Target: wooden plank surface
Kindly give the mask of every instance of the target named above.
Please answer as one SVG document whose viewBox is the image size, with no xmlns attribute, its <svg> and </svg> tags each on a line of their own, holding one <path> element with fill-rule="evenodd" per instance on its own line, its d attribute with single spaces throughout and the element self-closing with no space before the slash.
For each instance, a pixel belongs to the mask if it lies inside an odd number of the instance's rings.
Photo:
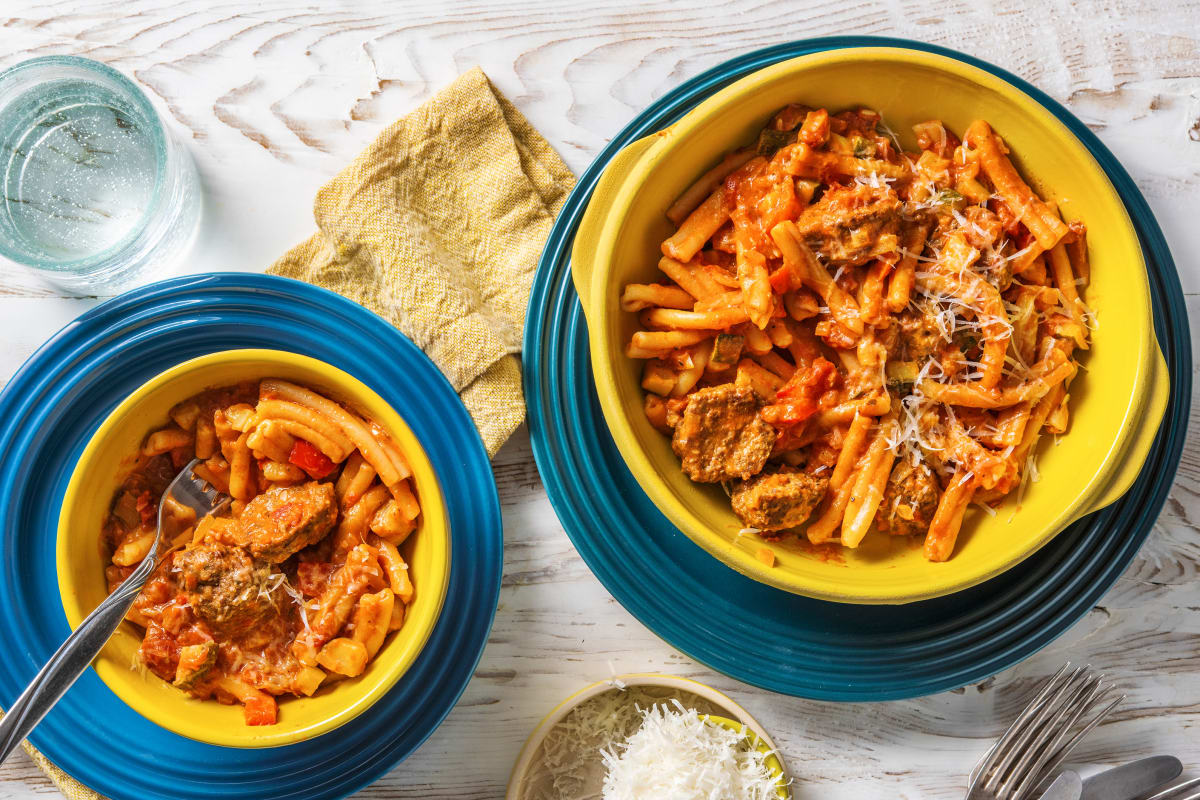
<svg viewBox="0 0 1200 800">
<path fill-rule="evenodd" d="M 1128 168 L 1158 215 L 1177 259 L 1191 311 L 1200 303 L 1200 224 L 1200 2 L 1081 2 L 1014 0 L 931 4 L 907 0 L 821 0 L 789 4 L 737 0 L 641 3 L 599 2 L 227 2 L 200 0 L 6 2 L 0 9 L 0 67 L 34 55 L 74 52 L 109 62 L 145 87 L 199 164 L 206 197 L 201 239 L 183 271 L 259 270 L 310 231 L 312 194 L 386 124 L 477 63 L 578 171 L 640 109 L 687 78 L 749 49 L 802 37 L 838 34 L 895 35 L 951 46 L 1009 69 L 1059 99 L 1096 131 Z M 918 700 L 851 707 L 778 697 L 716 675 L 677 653 L 636 622 L 589 573 L 558 523 L 533 465 L 527 433 L 522 429 L 494 461 L 506 526 L 505 580 L 495 627 L 476 677 L 447 721 L 412 758 L 360 796 L 366 798 L 497 798 L 526 733 L 553 704 L 583 684 L 617 672 L 660 670 L 698 678 L 732 694 L 773 731 L 798 779 L 797 799 L 961 798 L 967 771 L 1015 711 L 1023 692 L 1065 659 L 1092 661 L 1120 680 L 1130 697 L 1115 719 L 1088 739 L 1079 755 L 1084 764 L 1110 763 L 1156 752 L 1177 753 L 1193 770 L 1200 769 L 1200 527 L 1200 444 L 1189 442 L 1174 490 L 1145 549 L 1112 591 L 1073 630 L 1027 662 L 977 686 Z M 48 336 L 96 300 L 67 297 L 15 268 L 0 266 L 0 377 L 7 377 Z M 0 767 L 0 798 L 54 797 L 55 789 L 21 753 Z"/>
</svg>

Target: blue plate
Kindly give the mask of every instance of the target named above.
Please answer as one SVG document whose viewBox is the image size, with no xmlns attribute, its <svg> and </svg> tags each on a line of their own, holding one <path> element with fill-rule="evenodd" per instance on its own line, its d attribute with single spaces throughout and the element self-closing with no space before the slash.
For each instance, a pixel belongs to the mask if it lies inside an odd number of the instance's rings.
<svg viewBox="0 0 1200 800">
<path fill-rule="evenodd" d="M 581 178 L 558 219 L 542 256 L 529 308 L 524 351 L 524 377 L 534 455 L 556 512 L 583 559 L 615 598 L 656 634 L 694 659 L 739 680 L 789 695 L 836 701 L 878 701 L 932 694 L 982 679 L 1023 660 L 1060 635 L 1092 607 L 1126 568 L 1147 536 L 1170 488 L 1184 441 L 1191 390 L 1191 360 L 1187 313 L 1171 255 L 1149 207 L 1123 168 L 1091 132 L 1059 104 L 1015 76 L 970 56 L 914 41 L 872 37 L 833 37 L 796 42 L 750 53 L 701 74 L 657 101 L 613 139 Z M 913 48 L 949 56 L 989 71 L 1017 86 L 1058 116 L 1095 155 L 1122 196 L 1139 233 L 1148 264 L 1157 333 L 1172 377 L 1168 410 L 1141 477 L 1119 502 L 1072 525 L 1034 556 L 995 579 L 949 597 L 902 606 L 863 606 L 823 602 L 790 594 L 750 580 L 719 563 L 672 526 L 645 495 L 625 465 L 608 432 L 594 392 L 585 322 L 570 276 L 569 257 L 574 235 L 598 178 L 611 158 L 628 143 L 669 126 L 714 92 L 756 70 L 785 59 L 830 49 L 865 46 Z"/>
<path fill-rule="evenodd" d="M 154 725 L 126 706 L 89 669 L 29 738 L 38 749 L 75 778 L 114 800 L 192 797 L 268 799 L 342 797 L 370 784 L 410 754 L 437 728 L 467 686 L 487 639 L 498 600 L 502 562 L 501 514 L 490 463 L 472 421 L 449 383 L 425 355 L 391 325 L 362 307 L 328 291 L 289 279 L 260 275 L 217 274 L 164 281 L 123 295 L 81 316 L 34 353 L 0 395 L 0 603 L 0 706 L 7 707 L 69 632 L 59 596 L 55 567 L 57 516 L 67 482 L 84 445 L 107 414 L 134 389 L 164 369 L 195 356 L 226 349 L 260 347 L 288 350 L 324 360 L 363 380 L 402 415 L 425 446 L 445 494 L 452 539 L 451 574 L 444 609 L 429 642 L 398 684 L 364 714 L 334 731 L 308 741 L 269 750 L 226 749 L 186 739 Z"/>
</svg>

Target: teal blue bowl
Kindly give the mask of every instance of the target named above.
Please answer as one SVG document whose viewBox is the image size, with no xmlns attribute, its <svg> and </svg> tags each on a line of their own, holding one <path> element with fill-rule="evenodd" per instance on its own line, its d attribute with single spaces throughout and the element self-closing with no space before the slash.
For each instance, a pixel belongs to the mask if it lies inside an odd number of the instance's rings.
<svg viewBox="0 0 1200 800">
<path fill-rule="evenodd" d="M 800 41 L 746 54 L 700 75 L 661 98 L 621 131 L 584 173 L 560 215 L 543 253 L 529 307 L 523 362 L 534 454 L 551 500 L 568 535 L 592 571 L 625 608 L 668 643 L 711 668 L 748 683 L 784 694 L 832 701 L 878 701 L 932 694 L 984 679 L 1029 657 L 1068 629 L 1094 605 L 1126 568 L 1148 535 L 1171 486 L 1184 441 L 1191 390 L 1191 357 L 1187 314 L 1174 264 L 1156 221 L 1130 177 L 1093 133 L 1055 101 L 1015 76 L 970 56 L 910 40 L 867 37 L 833 37 Z M 758 583 L 721 564 L 671 525 L 647 497 L 624 464 L 601 415 L 591 375 L 586 324 L 570 276 L 569 255 L 579 221 L 599 177 L 611 158 L 629 143 L 667 127 L 719 89 L 767 65 L 810 53 L 849 47 L 902 47 L 941 54 L 992 72 L 1043 104 L 1089 148 L 1116 187 L 1137 229 L 1148 267 L 1157 333 L 1172 382 L 1167 411 L 1143 471 L 1129 492 L 1115 504 L 1078 520 L 1026 561 L 997 577 L 951 596 L 899 606 L 849 605 L 801 597 Z"/>
<path fill-rule="evenodd" d="M 469 682 L 489 633 L 498 598 L 502 563 L 502 533 L 499 503 L 489 459 L 465 407 L 437 367 L 393 326 L 355 303 L 318 287 L 279 277 L 225 273 L 187 277 L 152 284 L 101 305 L 74 321 L 36 352 L 0 393 L 0 535 L 0 625 L 6 634 L 0 651 L 0 708 L 8 706 L 70 632 L 59 595 L 55 547 L 59 510 L 69 478 L 86 443 L 115 406 L 154 375 L 199 355 L 239 348 L 265 348 L 301 353 L 338 367 L 366 384 L 402 417 L 425 449 L 444 494 L 450 527 L 451 573 L 442 613 L 422 651 L 399 682 L 362 714 L 336 730 L 299 743 L 259 750 L 222 747 L 191 740 L 155 725 L 124 703 L 89 668 L 30 736 L 31 743 L 68 774 L 113 800 L 170 800 L 184 796 L 224 800 L 322 799 L 349 796 L 392 769 L 436 730 Z"/>
</svg>

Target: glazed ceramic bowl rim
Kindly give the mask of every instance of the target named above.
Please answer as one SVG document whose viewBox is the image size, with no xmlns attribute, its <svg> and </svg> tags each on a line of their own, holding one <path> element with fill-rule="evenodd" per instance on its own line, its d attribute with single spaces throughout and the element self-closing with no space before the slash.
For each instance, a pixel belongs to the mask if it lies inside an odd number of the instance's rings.
<svg viewBox="0 0 1200 800">
<path fill-rule="evenodd" d="M 416 438 L 404 417 L 364 382 L 338 367 L 310 356 L 271 348 L 237 348 L 222 350 L 190 358 L 157 373 L 134 390 L 110 412 L 89 439 L 75 465 L 65 493 L 57 531 L 55 556 L 60 596 L 69 626 L 75 629 L 90 610 L 84 609 L 75 589 L 70 567 L 76 559 L 67 529 L 83 481 L 107 438 L 138 407 L 166 384 L 194 373 L 204 373 L 246 362 L 263 361 L 320 375 L 325 388 L 343 401 L 354 404 L 369 396 L 391 419 L 377 420 L 386 430 L 404 434 L 417 444 L 417 452 L 405 450 L 413 464 L 414 480 L 425 475 L 421 486 L 424 544 L 431 547 L 432 574 L 421 575 L 422 593 L 431 592 L 434 600 L 419 617 L 414 614 L 405 621 L 417 629 L 408 653 L 386 669 L 360 676 L 348 701 L 336 712 L 285 732 L 264 732 L 264 728 L 239 725 L 220 730 L 179 717 L 169 709 L 160 709 L 145 693 L 109 678 L 112 667 L 101 654 L 92 667 L 108 689 L 145 718 L 179 735 L 210 744 L 241 748 L 275 747 L 305 741 L 338 728 L 366 711 L 398 682 L 421 654 L 440 618 L 449 584 L 450 566 L 450 532 L 440 484 L 423 446 Z M 226 385 L 215 374 L 211 386 Z"/>
<path fill-rule="evenodd" d="M 782 753 L 766 730 L 745 708 L 721 691 L 694 679 L 660 673 L 625 673 L 588 684 L 569 695 L 552 708 L 533 729 L 525 741 L 515 761 L 506 789 L 505 800 L 521 800 L 517 794 L 520 784 L 532 765 L 533 756 L 552 728 L 581 703 L 610 690 L 644 686 L 674 689 L 691 693 L 725 709 L 725 717 L 743 724 L 758 737 L 761 742 L 774 751 L 779 760 L 786 782 L 790 774 Z"/>
<path fill-rule="evenodd" d="M 591 273 L 576 281 L 589 326 L 592 367 L 601 408 L 621 455 L 654 505 L 694 542 L 731 567 L 765 584 L 822 600 L 857 603 L 904 603 L 946 595 L 992 578 L 1036 552 L 1070 522 L 1117 499 L 1138 471 L 1126 469 L 1120 456 L 1135 447 L 1147 449 L 1160 416 L 1156 417 L 1148 435 L 1135 424 L 1143 402 L 1152 389 L 1162 359 L 1154 337 L 1144 256 L 1127 210 L 1104 170 L 1078 138 L 1046 108 L 1013 84 L 980 68 L 948 56 L 893 46 L 865 46 L 844 48 L 798 56 L 755 71 L 708 97 L 665 131 L 630 144 L 622 152 L 642 147 L 634 156 L 602 220 Z M 1023 547 L 965 574 L 961 569 L 941 573 L 938 580 L 911 578 L 882 590 L 866 591 L 815 575 L 806 575 L 802 581 L 782 576 L 714 530 L 680 500 L 650 460 L 618 395 L 615 364 L 625 355 L 611 338 L 606 319 L 614 307 L 604 291 L 610 282 L 616 247 L 634 198 L 654 174 L 654 169 L 687 143 L 689 132 L 708 123 L 725 109 L 739 105 L 745 95 L 759 85 L 815 67 L 865 61 L 884 62 L 948 73 L 991 90 L 1022 115 L 1055 134 L 1076 156 L 1079 163 L 1105 186 L 1105 201 L 1118 211 L 1120 235 L 1136 254 L 1138 274 L 1136 305 L 1141 311 L 1135 389 L 1110 447 L 1084 488 L 1058 515 L 1040 526 L 1042 533 Z M 1160 384 L 1151 404 L 1165 403 L 1165 386 Z M 1123 483 L 1122 491 L 1111 492 L 1113 482 Z"/>
</svg>

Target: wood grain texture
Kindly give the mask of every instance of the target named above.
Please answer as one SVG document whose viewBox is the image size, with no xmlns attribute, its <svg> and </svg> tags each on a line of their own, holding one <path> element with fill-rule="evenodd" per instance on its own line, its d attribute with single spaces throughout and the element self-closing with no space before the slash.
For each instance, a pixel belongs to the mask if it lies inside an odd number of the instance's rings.
<svg viewBox="0 0 1200 800">
<path fill-rule="evenodd" d="M 803 37 L 853 33 L 911 37 L 956 48 L 997 64 L 1036 84 L 1080 116 L 1122 160 L 1157 213 L 1178 262 L 1192 312 L 1200 303 L 1200 224 L 1200 3 L 999 0 L 932 4 L 912 0 L 817 0 L 792 4 L 739 0 L 640 3 L 634 12 L 624 2 L 430 2 L 322 3 L 276 0 L 254 3 L 193 0 L 53 0 L 0 6 L 0 67 L 40 54 L 77 53 L 102 60 L 131 75 L 146 89 L 197 160 L 207 196 L 201 238 L 185 270 L 260 270 L 310 231 L 313 192 L 382 128 L 477 63 L 578 171 L 643 107 L 692 75 L 750 49 Z M 1071 631 L 1029 661 L 977 686 L 918 700 L 849 707 L 774 696 L 712 673 L 674 651 L 631 617 L 590 574 L 558 523 L 533 465 L 527 433 L 522 429 L 494 460 L 506 527 L 504 584 L 495 626 L 475 678 L 445 724 L 403 765 L 359 796 L 366 798 L 498 798 L 524 737 L 548 709 L 582 684 L 619 672 L 660 670 L 698 678 L 732 694 L 773 731 L 798 779 L 796 799 L 961 798 L 967 772 L 1037 680 L 1067 658 L 1099 664 L 1126 686 L 1130 698 L 1116 717 L 1088 739 L 1078 757 L 1089 768 L 1156 752 L 1174 752 L 1194 771 L 1200 766 L 1200 443 L 1190 440 L 1173 492 L 1148 543 L 1114 589 Z M 0 376 L 8 377 L 44 339 L 97 300 L 67 297 L 17 269 L 0 266 Z M 0 798 L 55 797 L 55 789 L 21 753 L 0 767 Z"/>
</svg>

